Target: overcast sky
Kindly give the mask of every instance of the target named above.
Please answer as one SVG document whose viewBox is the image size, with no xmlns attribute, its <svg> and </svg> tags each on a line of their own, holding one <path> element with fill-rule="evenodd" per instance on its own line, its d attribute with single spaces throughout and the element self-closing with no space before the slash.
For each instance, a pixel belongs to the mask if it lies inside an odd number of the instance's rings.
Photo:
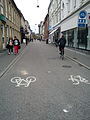
<svg viewBox="0 0 90 120">
<path fill-rule="evenodd" d="M 24 16 L 26 20 L 28 20 L 29 23 L 31 28 L 34 32 L 37 32 L 38 24 L 41 22 L 39 21 L 43 21 L 48 11 L 48 7 L 50 2 L 50 0 L 14 0 L 18 8 L 20 9 Z M 37 8 L 37 1 L 39 5 L 39 8 Z"/>
</svg>

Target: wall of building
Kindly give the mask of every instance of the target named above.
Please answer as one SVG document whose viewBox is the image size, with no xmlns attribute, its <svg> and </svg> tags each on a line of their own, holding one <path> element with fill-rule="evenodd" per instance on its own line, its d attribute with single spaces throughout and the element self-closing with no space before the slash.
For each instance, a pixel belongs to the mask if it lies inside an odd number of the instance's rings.
<svg viewBox="0 0 90 120">
<path fill-rule="evenodd" d="M 11 37 L 14 38 L 12 37 L 17 36 L 18 39 L 21 40 L 20 28 L 21 22 L 21 14 L 19 10 L 15 4 L 13 0 L 1 0 L 2 4 L 2 11 L 0 11 L 0 49 L 5 49 L 8 39 Z M 3 20 L 2 18 L 3 15 Z"/>
<path fill-rule="evenodd" d="M 49 18 L 48 14 L 47 14 L 44 21 L 43 25 L 44 29 L 44 40 L 47 40 L 48 38 L 48 16 Z"/>
<path fill-rule="evenodd" d="M 72 13 L 70 14 L 72 15 L 68 15 L 65 19 L 61 21 L 60 28 L 61 26 L 61 33 L 62 31 L 65 35 L 67 39 L 67 46 L 72 47 L 80 48 L 81 49 L 90 50 L 90 36 L 89 31 L 90 33 L 90 28 L 87 23 L 87 28 L 85 27 L 86 28 L 81 27 L 83 28 L 78 28 L 78 20 L 80 11 L 84 11 L 83 10 L 87 12 L 87 16 L 90 10 L 90 3 L 88 4 L 84 5 Z"/>
<path fill-rule="evenodd" d="M 88 13 L 90 13 L 90 0 L 61 0 L 59 1 L 60 3 L 56 5 L 60 6 L 58 7 L 58 11 L 57 10 L 57 8 L 53 7 L 53 1 L 55 0 L 52 0 L 49 6 L 49 11 L 48 9 L 49 13 L 49 37 L 53 43 L 55 39 L 55 34 L 57 30 L 57 28 L 60 28 L 60 32 L 64 32 L 63 33 L 65 36 L 67 40 L 67 46 L 72 47 L 80 48 L 81 49 L 90 50 L 90 24 L 86 23 L 86 27 L 84 28 L 82 28 L 78 27 L 78 23 L 79 15 L 80 11 L 86 11 L 88 17 Z M 58 18 L 59 21 L 54 22 L 52 21 L 56 19 L 54 18 L 53 20 L 53 16 L 55 17 L 57 16 L 55 16 L 56 12 L 58 12 Z M 57 0 L 56 1 L 58 2 Z M 86 20 L 87 22 L 87 19 Z"/>
</svg>

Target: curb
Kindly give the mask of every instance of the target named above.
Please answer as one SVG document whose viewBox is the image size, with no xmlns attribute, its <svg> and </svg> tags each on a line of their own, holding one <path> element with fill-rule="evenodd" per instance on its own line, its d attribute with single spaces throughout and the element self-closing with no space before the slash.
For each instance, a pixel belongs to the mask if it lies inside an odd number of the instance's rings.
<svg viewBox="0 0 90 120">
<path fill-rule="evenodd" d="M 89 70 L 90 70 L 90 67 L 89 67 L 86 65 L 82 63 L 77 60 L 73 59 L 73 58 L 66 55 L 67 58 L 79 64 Z"/>
<path fill-rule="evenodd" d="M 2 78 L 4 74 L 8 72 L 15 64 L 21 57 L 23 55 L 25 47 L 20 54 L 14 59 L 12 61 L 6 68 L 3 72 L 0 73 L 0 78 Z"/>
</svg>

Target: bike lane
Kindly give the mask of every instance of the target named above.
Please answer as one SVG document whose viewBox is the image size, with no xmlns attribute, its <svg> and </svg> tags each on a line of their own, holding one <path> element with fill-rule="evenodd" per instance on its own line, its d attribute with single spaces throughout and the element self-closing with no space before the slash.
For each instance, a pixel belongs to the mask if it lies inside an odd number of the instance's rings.
<svg viewBox="0 0 90 120">
<path fill-rule="evenodd" d="M 66 58 L 62 61 L 59 57 L 56 49 L 51 46 L 45 45 L 42 43 L 32 43 L 26 48 L 15 64 L 1 79 L 0 82 L 0 94 L 1 98 L 0 102 L 1 108 L 0 115 L 0 119 L 3 120 L 7 119 L 12 120 L 21 120 L 23 119 L 28 120 L 33 119 L 42 120 L 52 120 L 52 119 L 56 120 L 60 119 L 71 120 L 85 120 L 90 117 L 89 114 L 90 110 L 89 105 L 90 107 L 89 100 L 90 100 L 89 93 L 90 89 L 89 80 L 90 80 L 89 71 L 75 63 L 71 61 Z M 12 80 L 14 77 L 18 77 L 14 81 Z M 79 84 L 74 84 L 77 83 Z"/>
</svg>

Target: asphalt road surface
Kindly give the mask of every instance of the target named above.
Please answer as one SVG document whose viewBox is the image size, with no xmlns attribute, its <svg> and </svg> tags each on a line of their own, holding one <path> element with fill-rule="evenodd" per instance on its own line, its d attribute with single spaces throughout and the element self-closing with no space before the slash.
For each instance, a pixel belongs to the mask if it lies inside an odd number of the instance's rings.
<svg viewBox="0 0 90 120">
<path fill-rule="evenodd" d="M 35 41 L 30 43 L 29 43 L 27 47 L 24 50 L 17 58 L 16 62 L 8 70 L 0 79 L 0 120 L 90 120 L 90 71 L 65 57 L 64 60 L 61 60 L 58 53 L 58 49 L 51 45 L 46 44 L 43 42 Z"/>
</svg>

